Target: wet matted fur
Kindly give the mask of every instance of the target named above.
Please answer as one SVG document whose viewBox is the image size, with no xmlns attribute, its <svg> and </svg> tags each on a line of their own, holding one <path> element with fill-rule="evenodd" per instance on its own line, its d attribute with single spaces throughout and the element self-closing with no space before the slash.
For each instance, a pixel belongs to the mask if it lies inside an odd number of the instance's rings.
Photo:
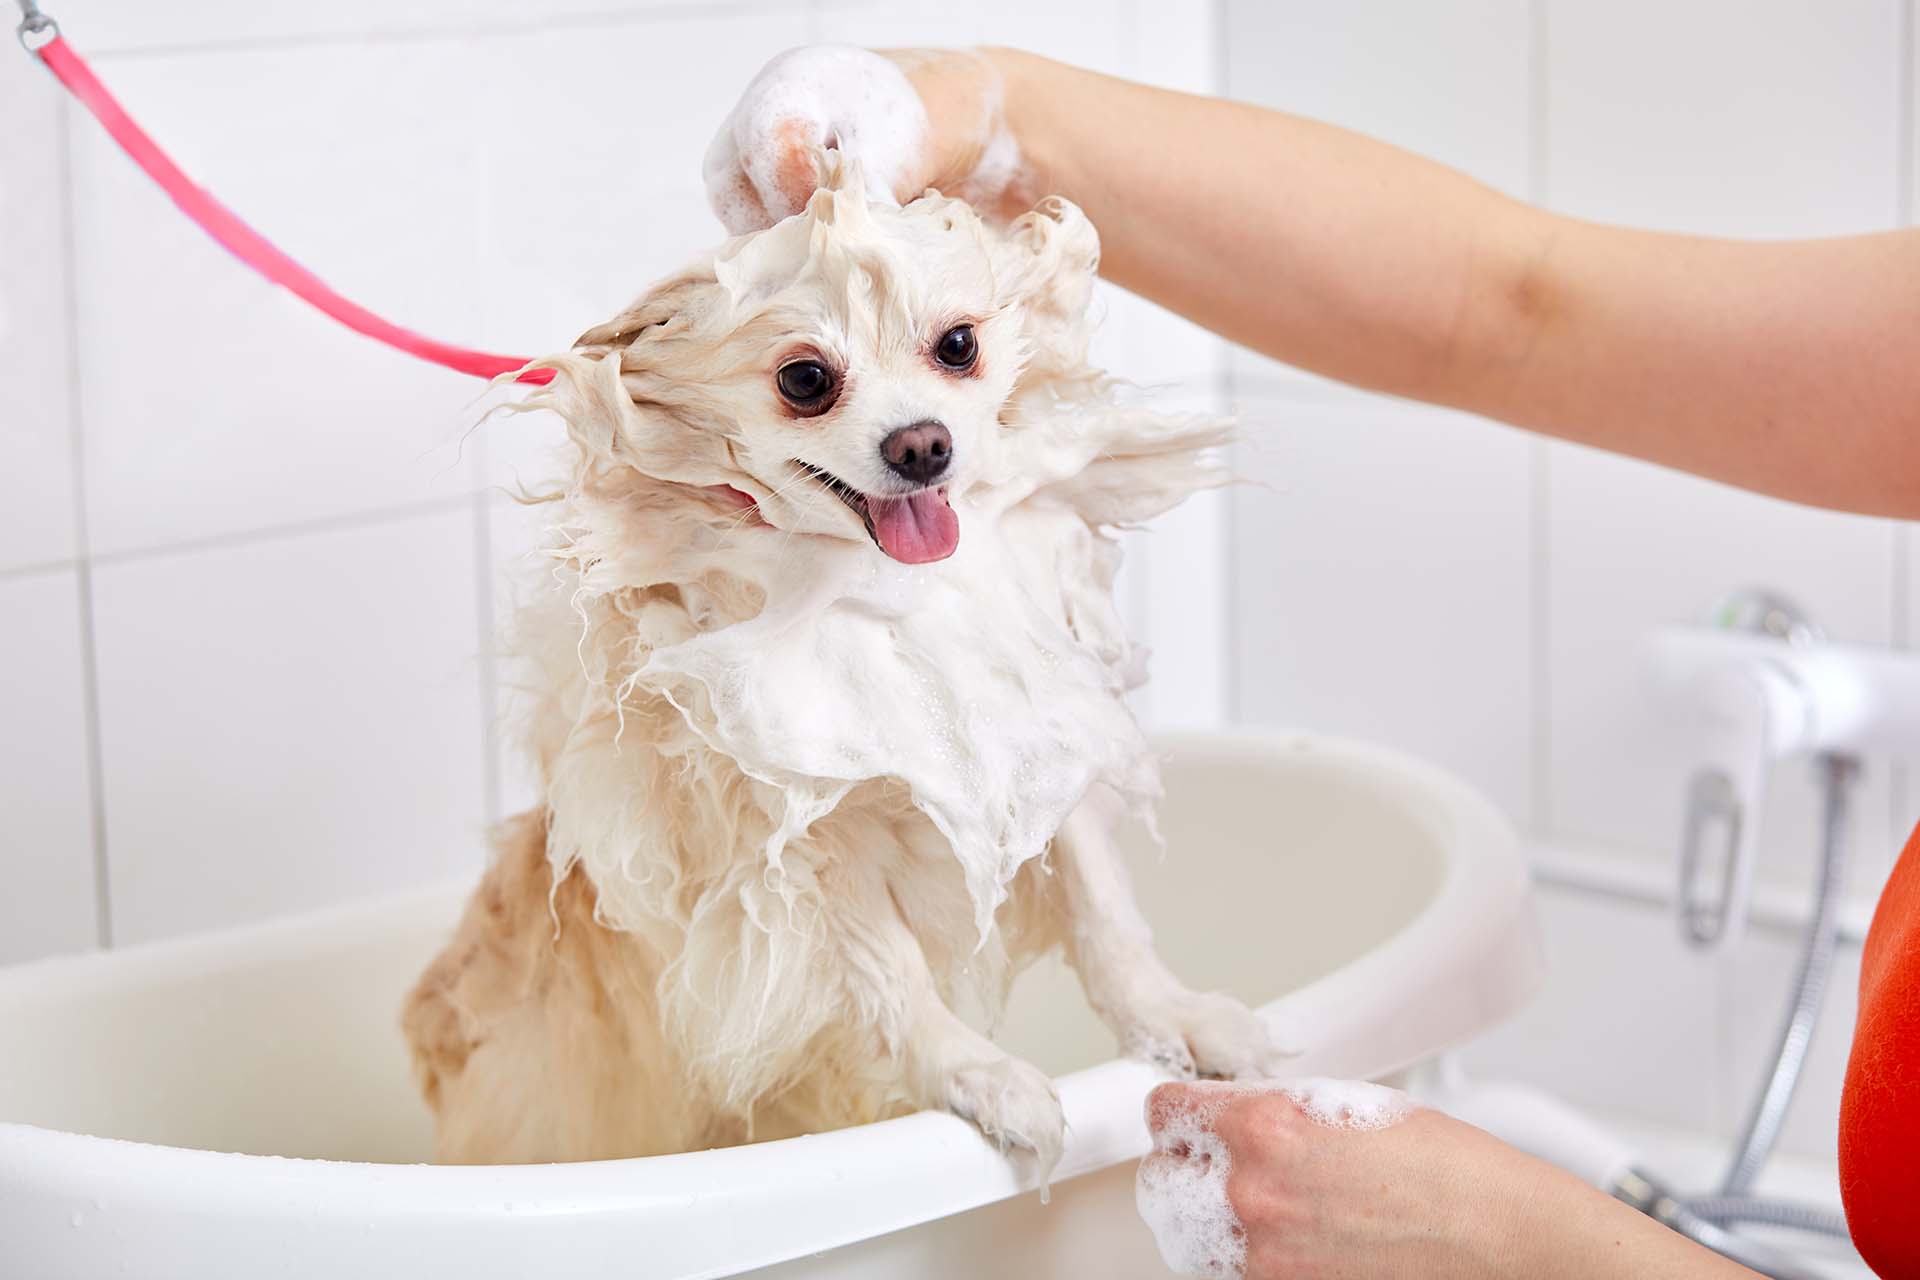
<svg viewBox="0 0 1920 1280">
<path fill-rule="evenodd" d="M 1143 666 L 1112 601 L 1117 527 L 1149 518 L 1217 478 L 1204 453 L 1225 437 L 1218 420 L 1156 414 L 1086 361 L 1098 238 L 1078 208 L 1054 199 L 1003 229 L 932 192 L 902 209 L 868 205 L 859 179 L 830 159 L 823 187 L 804 213 L 705 257 L 548 361 L 556 381 L 527 402 L 567 421 L 572 447 L 548 555 L 554 584 L 523 612 L 517 637 L 539 699 L 525 736 L 545 790 L 542 810 L 515 819 L 454 937 L 409 996 L 403 1020 L 445 1161 L 573 1160 L 673 1152 L 836 1127 L 927 1107 L 949 1107 L 1051 1167 L 1064 1138 L 1059 1104 L 1043 1074 L 1000 1050 L 960 1015 L 990 1021 L 1020 968 L 1061 945 L 1123 1047 L 1180 1071 L 1239 1076 L 1272 1067 L 1267 1030 L 1237 1001 L 1188 991 L 1156 958 L 1109 834 L 1126 809 L 1149 814 L 1158 774 L 1122 696 Z M 916 513 L 958 518 L 959 540 L 938 563 L 903 564 L 876 527 L 879 504 L 911 501 Z M 935 489 L 902 479 L 881 454 L 889 432 L 932 422 L 951 434 L 951 462 Z M 834 375 L 831 404 L 797 411 L 776 380 L 793 360 L 817 361 Z M 977 358 L 963 370 L 935 358 L 940 341 L 962 325 L 977 337 Z"/>
</svg>

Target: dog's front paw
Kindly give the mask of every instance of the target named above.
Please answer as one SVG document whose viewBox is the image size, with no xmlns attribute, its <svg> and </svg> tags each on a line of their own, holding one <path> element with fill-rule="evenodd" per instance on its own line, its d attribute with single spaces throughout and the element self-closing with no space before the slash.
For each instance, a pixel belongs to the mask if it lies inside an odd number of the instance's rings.
<svg viewBox="0 0 1920 1280">
<path fill-rule="evenodd" d="M 1265 1021 L 1241 1002 L 1221 993 L 1199 993 L 1181 990 L 1151 1002 L 1118 1028 L 1125 1051 L 1184 1079 L 1199 1076 L 1234 1079 L 1269 1077 L 1282 1073 L 1285 1059 L 1300 1051 L 1295 1045 L 1278 1042 Z"/>
<path fill-rule="evenodd" d="M 1061 1105 L 1048 1077 L 1030 1064 L 1011 1056 L 956 1070 L 949 1080 L 947 1090 L 949 1109 L 972 1122 L 1004 1151 L 1015 1147 L 1031 1151 L 1036 1157 L 1044 1184 L 1063 1153 L 1065 1124 Z"/>
</svg>

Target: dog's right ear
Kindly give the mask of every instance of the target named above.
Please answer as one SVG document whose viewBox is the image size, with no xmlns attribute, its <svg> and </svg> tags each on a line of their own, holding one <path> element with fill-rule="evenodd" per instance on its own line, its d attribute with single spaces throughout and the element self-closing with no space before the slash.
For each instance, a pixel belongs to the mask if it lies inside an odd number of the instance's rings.
<svg viewBox="0 0 1920 1280">
<path fill-rule="evenodd" d="M 1081 208 L 1061 196 L 1049 196 L 1008 225 L 1000 235 L 993 261 L 1004 301 L 1039 311 L 1072 317 L 1085 310 L 1098 270 L 1100 251 L 1098 234 Z"/>
<path fill-rule="evenodd" d="M 1077 375 L 1087 369 L 1087 351 L 1093 328 L 1089 312 L 1099 261 L 1099 239 L 1094 227 L 1077 205 L 1053 195 L 1013 222 L 991 240 L 999 304 L 1018 313 L 1029 353 L 1025 373 L 1040 380 Z"/>
</svg>

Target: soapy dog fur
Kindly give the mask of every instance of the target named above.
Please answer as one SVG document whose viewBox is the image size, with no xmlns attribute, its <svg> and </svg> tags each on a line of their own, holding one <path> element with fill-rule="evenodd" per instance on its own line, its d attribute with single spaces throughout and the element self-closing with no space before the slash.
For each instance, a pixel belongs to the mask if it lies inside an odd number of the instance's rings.
<svg viewBox="0 0 1920 1280">
<path fill-rule="evenodd" d="M 1179 1072 L 1235 1077 L 1271 1071 L 1275 1054 L 1262 1023 L 1235 1000 L 1186 989 L 1156 957 L 1109 833 L 1128 808 L 1146 814 L 1158 785 L 1153 761 L 1121 697 L 1141 666 L 1112 602 L 1117 527 L 1150 517 L 1217 478 L 1203 452 L 1224 438 L 1218 421 L 1153 414 L 1086 363 L 1098 239 L 1077 207 L 1052 199 L 1004 229 L 931 192 L 902 209 L 870 204 L 853 169 L 830 154 L 808 209 L 765 232 L 732 240 L 547 361 L 556 379 L 528 402 L 566 420 L 572 447 L 548 555 L 557 584 L 525 612 L 517 638 L 539 685 L 527 741 L 544 781 L 544 807 L 513 820 L 455 935 L 408 997 L 403 1024 L 446 1162 L 533 1162 L 669 1153 L 833 1128 L 924 1108 L 948 1108 L 1051 1169 L 1064 1138 L 1060 1104 L 1043 1073 L 999 1049 L 960 1014 L 994 1015 L 1021 967 L 1061 945 L 1123 1048 Z"/>
</svg>

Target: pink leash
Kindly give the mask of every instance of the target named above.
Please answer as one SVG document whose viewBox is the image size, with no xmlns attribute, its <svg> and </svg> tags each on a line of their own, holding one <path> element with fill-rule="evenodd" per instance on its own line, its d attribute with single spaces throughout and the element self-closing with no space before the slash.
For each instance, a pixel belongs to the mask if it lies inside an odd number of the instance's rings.
<svg viewBox="0 0 1920 1280">
<path fill-rule="evenodd" d="M 21 40 L 107 131 L 122 150 L 154 181 L 187 216 L 244 264 L 350 329 L 419 358 L 475 377 L 492 378 L 519 370 L 529 363 L 525 358 L 492 354 L 440 342 L 388 321 L 343 296 L 262 236 L 209 192 L 192 181 L 135 122 L 79 55 L 66 44 L 52 18 L 40 12 L 32 0 L 21 0 L 25 18 L 18 29 Z M 545 384 L 554 377 L 551 368 L 523 372 L 516 381 Z M 50 32 L 51 36 L 37 45 L 32 38 Z"/>
</svg>

